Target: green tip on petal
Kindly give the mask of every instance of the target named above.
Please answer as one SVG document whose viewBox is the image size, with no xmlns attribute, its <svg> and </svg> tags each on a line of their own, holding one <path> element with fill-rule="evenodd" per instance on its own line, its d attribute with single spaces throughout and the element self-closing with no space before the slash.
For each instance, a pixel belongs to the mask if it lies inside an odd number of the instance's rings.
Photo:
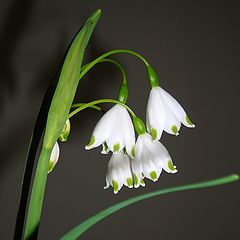
<svg viewBox="0 0 240 240">
<path fill-rule="evenodd" d="M 178 130 L 176 125 L 173 125 L 171 129 L 172 129 L 172 132 L 176 135 L 178 135 Z"/>
<path fill-rule="evenodd" d="M 108 151 L 108 147 L 106 143 L 104 143 L 104 152 L 107 152 Z"/>
<path fill-rule="evenodd" d="M 157 179 L 157 175 L 156 171 L 151 171 L 150 174 L 150 178 L 154 181 L 158 180 Z"/>
<path fill-rule="evenodd" d="M 48 169 L 48 174 L 51 173 L 55 165 L 54 162 L 50 161 L 49 160 Z"/>
<path fill-rule="evenodd" d="M 89 147 L 94 144 L 95 140 L 95 137 L 93 136 L 92 135 L 89 143 L 88 143 L 86 147 Z"/>
<path fill-rule="evenodd" d="M 133 179 L 131 178 L 127 178 L 126 182 L 127 182 L 128 187 L 133 187 Z"/>
<path fill-rule="evenodd" d="M 154 128 L 151 129 L 152 140 L 155 141 L 157 137 L 157 130 Z"/>
<path fill-rule="evenodd" d="M 134 158 L 135 156 L 135 151 L 134 146 L 131 151 L 131 154 Z"/>
<path fill-rule="evenodd" d="M 114 145 L 113 150 L 115 152 L 119 151 L 120 147 L 120 143 L 119 145 L 118 143 Z"/>
<path fill-rule="evenodd" d="M 135 173 L 134 175 L 133 173 L 133 178 L 134 186 L 137 187 L 138 185 L 138 178 Z"/>
<path fill-rule="evenodd" d="M 140 182 L 141 186 L 145 186 L 145 183 L 143 179 L 141 179 Z"/>
<path fill-rule="evenodd" d="M 102 145 L 102 149 L 101 153 L 104 154 L 108 154 L 109 150 L 108 146 L 105 141 Z"/>
<path fill-rule="evenodd" d="M 169 159 L 168 163 L 168 167 L 173 173 L 178 171 L 176 169 L 176 168 Z"/>
<path fill-rule="evenodd" d="M 187 115 L 186 115 L 185 119 L 187 123 L 188 124 L 193 127 L 195 127 L 195 126 L 191 121 Z"/>
<path fill-rule="evenodd" d="M 114 179 L 112 182 L 113 188 L 115 194 L 118 193 L 119 187 L 118 181 L 117 183 Z"/>
</svg>

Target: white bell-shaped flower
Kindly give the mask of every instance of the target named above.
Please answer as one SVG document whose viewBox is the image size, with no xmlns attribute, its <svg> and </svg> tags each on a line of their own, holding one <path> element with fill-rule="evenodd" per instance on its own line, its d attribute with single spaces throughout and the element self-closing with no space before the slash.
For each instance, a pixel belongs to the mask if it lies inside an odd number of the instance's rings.
<svg viewBox="0 0 240 240">
<path fill-rule="evenodd" d="M 131 158 L 126 154 L 121 151 L 122 152 L 117 152 L 116 154 L 112 154 L 112 155 L 108 164 L 106 178 L 106 185 L 104 189 L 108 188 L 110 185 L 112 186 L 115 194 L 121 189 L 123 185 L 128 186 L 126 187 L 132 188 L 133 186 L 133 176 L 131 170 L 130 164 Z"/>
<path fill-rule="evenodd" d="M 95 127 L 91 138 L 89 144 L 84 147 L 88 150 L 97 147 L 102 144 L 103 148 L 102 153 L 108 153 L 109 149 L 113 152 L 120 152 L 125 146 L 127 152 L 129 156 L 134 157 L 135 134 L 133 124 L 128 112 L 122 105 L 117 104 L 104 114 L 98 122 Z"/>
<path fill-rule="evenodd" d="M 173 164 L 170 156 L 167 150 L 159 141 L 153 142 L 152 139 L 151 135 L 147 133 L 138 136 L 138 138 L 135 147 L 135 157 L 132 161 L 132 169 L 137 178 L 140 179 L 144 176 L 154 181 L 154 182 L 157 181 L 163 169 L 167 172 L 170 173 L 175 173 L 177 172 L 176 168 Z"/>
<path fill-rule="evenodd" d="M 150 93 L 147 106 L 147 114 L 146 120 L 147 128 L 148 132 L 152 134 L 152 139 L 155 141 L 160 139 L 162 134 L 163 130 L 170 134 L 178 135 L 179 130 L 182 122 L 186 127 L 190 127 L 192 128 L 196 126 L 191 122 L 186 113 L 180 104 L 168 93 L 164 89 L 160 87 L 153 87 Z"/>
<path fill-rule="evenodd" d="M 57 163 L 59 158 L 59 155 L 60 151 L 58 143 L 56 142 L 52 150 L 49 162 L 48 169 L 48 173 L 52 172 L 53 169 Z"/>
</svg>

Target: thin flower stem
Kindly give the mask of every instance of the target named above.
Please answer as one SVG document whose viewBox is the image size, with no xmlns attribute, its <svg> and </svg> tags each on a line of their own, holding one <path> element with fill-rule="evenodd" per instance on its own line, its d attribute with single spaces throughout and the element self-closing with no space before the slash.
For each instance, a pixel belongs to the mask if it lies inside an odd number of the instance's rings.
<svg viewBox="0 0 240 240">
<path fill-rule="evenodd" d="M 95 65 L 100 62 L 104 59 L 111 55 L 122 53 L 124 53 L 132 55 L 138 58 L 143 61 L 143 62 L 148 68 L 149 64 L 145 58 L 136 52 L 131 50 L 123 49 L 117 49 L 119 50 L 114 50 L 107 52 L 100 56 L 90 63 L 87 63 L 89 64 L 83 66 L 80 75 L 80 79 Z"/>
<path fill-rule="evenodd" d="M 62 237 L 60 240 L 73 240 L 77 239 L 86 231 L 94 225 L 103 219 L 124 208 L 128 206 L 146 199 L 157 196 L 180 191 L 184 191 L 196 189 L 207 188 L 230 183 L 239 180 L 239 176 L 240 175 L 234 174 L 232 175 L 231 175 L 220 178 L 207 181 L 199 182 L 185 185 L 177 186 L 148 193 L 144 194 L 128 199 L 103 210 L 89 218 L 84 221 L 75 227 Z"/>
<path fill-rule="evenodd" d="M 99 99 L 101 100 L 97 100 L 84 104 L 85 105 L 80 104 L 76 103 L 78 104 L 73 104 L 72 107 L 78 107 L 78 108 L 71 112 L 68 117 L 69 119 L 77 113 L 85 109 L 94 105 L 100 104 L 103 103 L 112 103 L 119 104 L 125 107 L 129 112 L 132 116 L 132 117 L 136 117 L 136 115 L 132 110 L 132 109 L 125 104 L 114 99 Z"/>
<path fill-rule="evenodd" d="M 87 103 L 76 103 L 78 104 L 73 104 L 71 108 L 77 108 L 86 104 Z M 99 111 L 103 111 L 101 107 L 94 105 L 88 107 Z"/>
<path fill-rule="evenodd" d="M 117 66 L 120 70 L 122 74 L 122 84 L 127 84 L 127 80 L 126 73 L 123 67 L 120 63 L 115 60 L 107 58 L 102 59 L 99 63 L 106 62 L 107 62 L 111 63 Z"/>
<path fill-rule="evenodd" d="M 117 66 L 120 70 L 122 74 L 122 84 L 121 84 L 118 96 L 118 101 L 125 103 L 127 102 L 128 96 L 128 89 L 127 78 L 126 73 L 122 65 L 118 62 L 112 59 L 106 58 L 102 59 L 101 59 L 94 64 L 94 65 L 90 66 L 90 64 L 92 64 L 91 62 L 85 65 L 81 68 L 81 72 L 82 72 L 85 70 L 86 70 L 84 74 L 85 74 L 94 66 L 98 63 L 106 62 L 111 63 Z M 91 68 L 86 69 L 89 65 L 90 67 Z M 81 73 L 80 74 L 80 80 L 82 76 L 81 77 Z"/>
</svg>

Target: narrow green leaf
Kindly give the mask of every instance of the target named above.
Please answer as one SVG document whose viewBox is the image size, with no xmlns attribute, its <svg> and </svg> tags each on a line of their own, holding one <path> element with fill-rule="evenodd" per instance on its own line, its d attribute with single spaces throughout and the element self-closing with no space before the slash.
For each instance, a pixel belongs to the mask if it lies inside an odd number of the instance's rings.
<svg viewBox="0 0 240 240">
<path fill-rule="evenodd" d="M 220 178 L 208 181 L 201 182 L 185 185 L 178 186 L 170 188 L 160 190 L 152 192 L 131 198 L 110 207 L 104 210 L 89 218 L 74 228 L 61 238 L 60 240 L 74 240 L 81 236 L 82 234 L 95 224 L 103 219 L 120 210 L 121 209 L 138 202 L 146 199 L 160 195 L 176 192 L 180 191 L 184 191 L 194 189 L 206 188 L 215 186 L 225 184 L 239 180 L 239 175 L 234 174 L 234 175 L 227 176 Z"/>
<path fill-rule="evenodd" d="M 50 107 L 48 114 L 46 128 L 41 151 L 38 163 L 34 180 L 29 204 L 25 230 L 24 239 L 31 239 L 36 238 L 40 221 L 42 207 L 46 183 L 47 178 L 48 164 L 52 149 L 60 134 L 68 117 L 69 112 L 74 98 L 79 81 L 79 76 L 80 74 L 82 61 L 85 49 L 101 14 L 101 10 L 96 10 L 89 18 L 82 28 L 77 34 L 73 40 L 69 48 L 62 67 L 59 79 Z"/>
<path fill-rule="evenodd" d="M 89 41 L 91 35 L 97 23 L 102 11 L 98 10 L 93 13 L 82 28 L 80 32 L 76 35 L 69 49 L 63 65 L 58 84 L 51 104 L 48 116 L 46 130 L 43 145 L 48 148 L 52 148 L 59 136 L 68 117 L 69 112 L 78 86 L 80 73 L 81 71 L 81 66 L 84 54 L 85 49 Z"/>
<path fill-rule="evenodd" d="M 30 188 L 33 170 L 33 167 L 35 163 L 35 159 L 37 151 L 41 138 L 44 129 L 46 125 L 47 117 L 53 95 L 56 88 L 57 81 L 59 76 L 59 72 L 57 72 L 52 81 L 45 95 L 38 114 L 30 141 L 26 158 L 26 162 L 24 172 L 22 183 L 21 191 L 16 221 L 14 235 L 14 240 L 20 240 L 23 233 L 23 229 L 26 213 L 27 203 L 30 192 L 29 190 Z"/>
</svg>

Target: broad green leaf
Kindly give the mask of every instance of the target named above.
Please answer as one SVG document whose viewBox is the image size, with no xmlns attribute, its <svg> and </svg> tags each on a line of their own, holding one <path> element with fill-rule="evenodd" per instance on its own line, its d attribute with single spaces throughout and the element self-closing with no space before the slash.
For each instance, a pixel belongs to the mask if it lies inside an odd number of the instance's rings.
<svg viewBox="0 0 240 240">
<path fill-rule="evenodd" d="M 91 227 L 103 219 L 120 210 L 128 206 L 146 199 L 157 196 L 161 195 L 180 191 L 184 191 L 193 189 L 197 189 L 211 187 L 219 185 L 225 184 L 239 180 L 239 176 L 237 175 L 232 175 L 224 177 L 208 181 L 179 186 L 174 187 L 160 190 L 152 192 L 131 198 L 110 207 L 104 210 L 89 218 L 74 228 L 61 238 L 60 240 L 74 240 L 81 236 L 81 235 Z"/>
</svg>

